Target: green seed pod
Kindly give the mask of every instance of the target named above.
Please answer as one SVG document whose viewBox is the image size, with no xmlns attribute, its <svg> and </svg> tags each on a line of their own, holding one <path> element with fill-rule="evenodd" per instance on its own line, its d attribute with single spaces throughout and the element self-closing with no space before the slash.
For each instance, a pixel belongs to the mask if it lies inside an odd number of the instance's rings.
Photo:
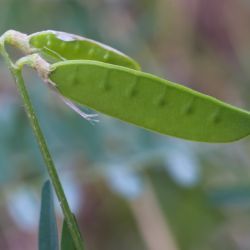
<svg viewBox="0 0 250 250">
<path fill-rule="evenodd" d="M 53 59 L 58 61 L 67 60 L 75 60 L 79 59 L 99 61 L 117 65 L 119 65 L 137 70 L 141 70 L 139 64 L 131 58 L 121 52 L 99 42 L 79 36 L 63 32 L 48 30 L 50 31 L 44 31 L 32 34 L 28 37 L 29 45 L 35 50 L 37 49 L 43 53 L 41 54 L 47 58 L 49 57 Z"/>
<path fill-rule="evenodd" d="M 57 89 L 62 95 L 80 104 L 85 105 L 100 112 L 144 128 L 164 134 L 195 141 L 210 142 L 230 142 L 247 136 L 250 132 L 250 113 L 225 103 L 214 98 L 200 93 L 183 86 L 171 82 L 146 73 L 118 66 L 100 62 L 83 60 L 75 60 L 62 62 L 51 65 L 48 79 Z"/>
</svg>

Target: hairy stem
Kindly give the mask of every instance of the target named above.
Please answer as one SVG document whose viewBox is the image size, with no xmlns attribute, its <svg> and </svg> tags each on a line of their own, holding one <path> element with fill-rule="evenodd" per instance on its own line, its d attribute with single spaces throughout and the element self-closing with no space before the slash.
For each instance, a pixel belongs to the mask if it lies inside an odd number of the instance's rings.
<svg viewBox="0 0 250 250">
<path fill-rule="evenodd" d="M 56 169 L 49 151 L 44 137 L 37 118 L 32 105 L 31 101 L 24 82 L 22 74 L 21 67 L 18 67 L 14 64 L 12 62 L 4 48 L 4 40 L 0 38 L 0 53 L 3 57 L 5 62 L 8 66 L 14 78 L 19 92 L 22 98 L 26 112 L 28 117 L 43 157 L 46 164 L 47 170 L 54 188 L 61 207 L 66 221 L 77 250 L 83 250 L 83 245 L 80 233 L 77 225 L 73 215 L 71 211 Z"/>
</svg>

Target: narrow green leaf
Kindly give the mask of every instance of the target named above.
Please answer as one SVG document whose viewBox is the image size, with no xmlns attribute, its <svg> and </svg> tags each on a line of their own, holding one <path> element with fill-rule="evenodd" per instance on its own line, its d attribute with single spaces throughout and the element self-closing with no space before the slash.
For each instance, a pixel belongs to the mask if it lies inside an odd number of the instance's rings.
<svg viewBox="0 0 250 250">
<path fill-rule="evenodd" d="M 54 209 L 53 196 L 52 189 L 51 185 L 49 181 L 46 181 L 43 186 L 42 191 L 41 211 L 40 212 L 39 233 L 39 250 L 57 250 L 59 249 L 58 244 L 58 235 L 56 219 Z"/>
<path fill-rule="evenodd" d="M 74 245 L 73 239 L 72 238 L 67 224 L 65 220 L 64 218 L 62 231 L 61 246 L 61 250 L 76 250 L 75 246 Z M 75 216 L 74 217 L 75 219 Z"/>
</svg>

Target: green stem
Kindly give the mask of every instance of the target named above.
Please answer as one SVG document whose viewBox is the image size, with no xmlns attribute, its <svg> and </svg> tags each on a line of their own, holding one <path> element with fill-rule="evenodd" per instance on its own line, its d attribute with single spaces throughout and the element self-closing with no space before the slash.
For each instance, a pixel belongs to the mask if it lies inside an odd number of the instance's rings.
<svg viewBox="0 0 250 250">
<path fill-rule="evenodd" d="M 37 141 L 39 145 L 42 155 L 46 164 L 47 170 L 59 201 L 61 207 L 66 221 L 77 250 L 83 250 L 83 245 L 80 233 L 77 225 L 68 203 L 61 183 L 51 156 L 37 118 L 35 113 L 28 93 L 24 82 L 21 70 L 22 69 L 17 67 L 13 64 L 4 48 L 4 43 L 0 40 L 0 54 L 2 54 L 5 62 L 8 66 L 15 80 L 18 89 L 23 101 L 25 109 Z"/>
</svg>

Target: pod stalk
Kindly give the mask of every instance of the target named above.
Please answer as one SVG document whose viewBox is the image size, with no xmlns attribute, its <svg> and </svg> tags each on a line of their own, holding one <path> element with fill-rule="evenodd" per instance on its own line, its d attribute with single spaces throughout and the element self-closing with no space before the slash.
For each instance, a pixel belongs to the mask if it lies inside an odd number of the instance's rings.
<svg viewBox="0 0 250 250">
<path fill-rule="evenodd" d="M 6 42 L 19 48 L 24 51 L 28 52 L 28 48 L 26 42 L 27 35 L 11 30 L 0 37 L 0 53 L 3 57 L 5 62 L 10 70 L 15 80 L 16 85 L 24 104 L 24 107 L 29 120 L 42 155 L 50 178 L 54 188 L 66 221 L 74 243 L 77 250 L 82 250 L 84 249 L 82 240 L 77 224 L 71 211 L 60 180 L 57 171 L 50 153 L 39 123 L 24 82 L 21 69 L 25 65 L 29 65 L 36 69 L 39 68 L 40 74 L 45 78 L 47 73 L 44 73 L 49 69 L 49 65 L 44 63 L 42 58 L 38 55 L 35 54 L 19 59 L 15 65 L 10 58 L 4 47 L 5 42 Z M 42 68 L 39 67 L 40 63 Z M 15 38 L 18 41 L 14 41 Z"/>
</svg>

